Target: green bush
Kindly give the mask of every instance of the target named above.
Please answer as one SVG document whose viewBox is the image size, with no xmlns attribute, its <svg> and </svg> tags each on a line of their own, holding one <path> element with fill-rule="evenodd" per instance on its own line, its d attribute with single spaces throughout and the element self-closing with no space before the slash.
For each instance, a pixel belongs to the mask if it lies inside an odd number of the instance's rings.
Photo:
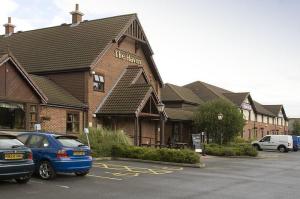
<svg viewBox="0 0 300 199">
<path fill-rule="evenodd" d="M 222 156 L 252 156 L 254 157 L 258 155 L 258 153 L 256 149 L 250 144 L 246 143 L 237 143 L 239 144 L 230 143 L 229 145 L 223 146 L 215 144 L 206 144 L 205 147 L 205 153 L 209 155 Z"/>
<path fill-rule="evenodd" d="M 132 145 L 131 140 L 124 132 L 120 131 L 115 131 L 117 132 L 108 129 L 100 128 L 89 128 L 89 138 L 91 147 L 93 154 L 93 156 L 98 157 L 102 157 L 111 156 L 112 146 L 115 145 Z M 81 133 L 79 137 L 80 140 L 86 144 L 87 144 L 86 134 Z"/>
<path fill-rule="evenodd" d="M 151 148 L 123 145 L 115 145 L 112 149 L 112 156 L 115 157 L 128 158 L 139 159 L 157 161 L 171 162 L 180 163 L 188 163 L 192 164 L 199 163 L 200 161 L 200 156 L 196 153 L 193 151 L 185 149 L 183 150 L 174 149 L 162 148 L 161 149 Z"/>
</svg>

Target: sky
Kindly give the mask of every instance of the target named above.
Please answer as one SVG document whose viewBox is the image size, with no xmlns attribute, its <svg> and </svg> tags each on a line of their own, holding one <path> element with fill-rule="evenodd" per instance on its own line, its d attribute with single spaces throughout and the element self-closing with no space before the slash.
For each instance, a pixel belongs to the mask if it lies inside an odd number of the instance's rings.
<svg viewBox="0 0 300 199">
<path fill-rule="evenodd" d="M 69 12 L 74 10 L 75 4 L 79 3 L 81 11 L 85 14 L 83 18 L 88 20 L 130 13 L 137 13 L 154 53 L 154 59 L 164 82 L 181 86 L 198 80 L 222 87 L 235 92 L 250 92 L 253 99 L 263 104 L 283 104 L 289 117 L 300 117 L 300 0 L 150 0 L 19 0 L 1 0 L 0 13 L 0 24 L 6 23 L 8 15 L 12 17 L 13 24 L 16 25 L 16 31 L 20 30 L 24 31 L 39 28 L 58 25 L 71 22 L 71 16 Z M 0 27 L 0 33 L 4 32 L 4 28 Z"/>
</svg>

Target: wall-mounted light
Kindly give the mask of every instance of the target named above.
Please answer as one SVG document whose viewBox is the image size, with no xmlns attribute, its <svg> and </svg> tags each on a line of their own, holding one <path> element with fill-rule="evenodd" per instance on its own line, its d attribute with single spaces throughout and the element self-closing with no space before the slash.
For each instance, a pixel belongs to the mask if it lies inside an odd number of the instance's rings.
<svg viewBox="0 0 300 199">
<path fill-rule="evenodd" d="M 92 75 L 95 75 L 97 73 L 94 71 L 90 71 L 91 76 Z"/>
<path fill-rule="evenodd" d="M 96 118 L 97 117 L 96 114 L 92 114 L 93 118 Z"/>
</svg>

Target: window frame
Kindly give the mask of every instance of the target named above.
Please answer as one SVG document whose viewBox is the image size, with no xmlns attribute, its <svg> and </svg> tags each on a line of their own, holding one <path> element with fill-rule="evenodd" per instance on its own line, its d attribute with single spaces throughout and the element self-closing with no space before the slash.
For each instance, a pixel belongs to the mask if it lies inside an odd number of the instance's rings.
<svg viewBox="0 0 300 199">
<path fill-rule="evenodd" d="M 36 104 L 29 104 L 28 107 L 28 112 L 29 116 L 28 120 L 29 124 L 29 128 L 30 130 L 34 130 L 35 124 L 38 124 L 39 120 L 38 118 L 38 114 L 39 110 L 38 109 L 38 105 Z M 32 120 L 32 115 L 35 115 L 35 121 Z M 35 107 L 35 111 L 31 111 L 33 110 L 30 108 Z"/>
<path fill-rule="evenodd" d="M 67 112 L 66 115 L 66 133 L 69 134 L 74 134 L 79 133 L 80 129 L 80 113 L 78 112 Z M 69 114 L 74 115 L 72 116 L 77 115 L 78 117 L 78 121 L 68 121 L 68 118 Z M 79 131 L 74 131 L 74 129 L 71 130 L 73 131 L 69 131 L 68 128 L 68 124 L 72 124 L 72 129 L 74 124 L 79 125 L 77 126 L 78 130 Z"/>
<path fill-rule="evenodd" d="M 93 73 L 93 90 L 99 92 L 105 92 L 105 78 L 104 74 L 98 73 L 94 74 Z M 94 85 L 97 84 L 98 84 L 98 90 Z M 95 76 L 98 76 L 99 80 L 96 80 Z M 99 89 L 100 87 L 99 85 L 103 85 L 102 86 L 101 88 L 103 89 Z M 102 76 L 103 80 L 103 82 L 100 80 Z"/>
</svg>

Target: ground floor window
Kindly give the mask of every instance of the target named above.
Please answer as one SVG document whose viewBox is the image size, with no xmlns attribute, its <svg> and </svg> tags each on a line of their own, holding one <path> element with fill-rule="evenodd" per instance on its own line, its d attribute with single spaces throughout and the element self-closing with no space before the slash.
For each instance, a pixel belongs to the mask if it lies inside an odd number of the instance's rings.
<svg viewBox="0 0 300 199">
<path fill-rule="evenodd" d="M 26 116 L 24 106 L 23 104 L 14 103 L 0 102 L 0 129 L 25 129 L 26 127 L 25 123 L 26 124 L 25 120 Z"/>
<path fill-rule="evenodd" d="M 79 131 L 79 113 L 67 113 L 67 122 L 66 126 L 67 128 L 67 132 L 72 133 L 78 133 Z"/>
<path fill-rule="evenodd" d="M 30 105 L 29 111 L 30 115 L 30 130 L 35 130 L 34 127 L 35 124 L 37 124 L 37 106 L 35 105 Z"/>
</svg>

